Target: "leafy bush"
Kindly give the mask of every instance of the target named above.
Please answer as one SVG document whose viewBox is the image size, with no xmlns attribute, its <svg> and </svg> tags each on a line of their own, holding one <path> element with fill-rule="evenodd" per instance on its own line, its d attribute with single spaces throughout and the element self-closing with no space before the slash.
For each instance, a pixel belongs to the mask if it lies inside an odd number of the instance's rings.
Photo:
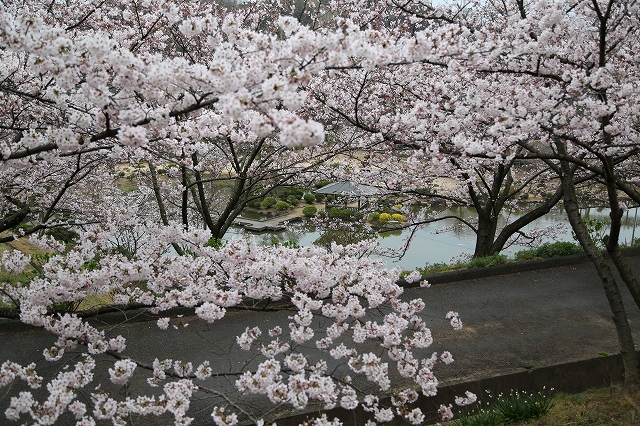
<svg viewBox="0 0 640 426">
<path fill-rule="evenodd" d="M 299 198 L 298 198 L 294 195 L 289 195 L 286 200 L 290 205 L 294 206 L 299 204 L 300 200 Z"/>
<path fill-rule="evenodd" d="M 330 180 L 322 180 L 318 182 L 315 185 L 316 188 L 321 188 L 333 182 Z"/>
<path fill-rule="evenodd" d="M 282 246 L 285 247 L 293 249 L 300 249 L 301 247 L 297 242 L 291 241 L 284 241 L 286 242 L 282 243 Z"/>
<path fill-rule="evenodd" d="M 301 188 L 297 187 L 291 189 L 290 194 L 292 195 L 299 200 L 303 198 L 304 192 Z"/>
<path fill-rule="evenodd" d="M 581 253 L 582 249 L 579 245 L 569 242 L 563 242 L 559 241 L 554 243 L 546 243 L 535 249 L 518 251 L 514 256 L 516 260 L 527 260 L 539 258 L 549 258 L 559 256 L 563 256 Z"/>
<path fill-rule="evenodd" d="M 261 203 L 262 208 L 264 208 L 266 209 L 276 205 L 277 201 L 275 197 L 270 196 L 265 198 L 264 199 Z"/>
<path fill-rule="evenodd" d="M 223 247 L 224 243 L 222 239 L 211 237 L 205 245 L 207 247 L 212 247 L 218 250 Z"/>
<path fill-rule="evenodd" d="M 327 212 L 329 218 L 336 218 L 340 216 L 340 211 L 342 210 L 338 207 L 333 207 Z"/>
<path fill-rule="evenodd" d="M 359 221 L 363 219 L 364 218 L 364 214 L 361 212 L 357 211 L 353 213 L 353 218 Z"/>
<path fill-rule="evenodd" d="M 369 215 L 368 220 L 370 222 L 374 222 L 379 220 L 381 213 L 379 212 L 374 212 Z"/>
<path fill-rule="evenodd" d="M 442 262 L 438 263 L 427 263 L 424 268 L 416 268 L 423 275 L 433 274 L 463 269 L 467 269 L 467 264 L 458 262 L 449 264 L 447 263 Z"/>
<path fill-rule="evenodd" d="M 485 267 L 498 265 L 507 263 L 508 259 L 506 255 L 499 254 L 495 254 L 495 255 L 483 257 L 472 258 L 468 263 L 468 268 L 481 268 Z"/>
<path fill-rule="evenodd" d="M 307 204 L 313 204 L 315 201 L 316 200 L 316 196 L 314 194 L 310 193 L 306 193 L 305 195 L 304 193 L 304 199 Z"/>
<path fill-rule="evenodd" d="M 607 234 L 607 230 L 610 225 L 610 221 L 603 221 L 596 219 L 583 219 L 583 222 L 587 230 L 596 247 L 601 250 L 605 249 L 605 245 L 603 239 Z M 572 231 L 572 236 L 575 241 L 578 241 L 576 234 Z"/>
<path fill-rule="evenodd" d="M 339 218 L 345 220 L 349 220 L 353 218 L 354 216 L 354 212 L 348 209 L 342 209 L 340 212 Z"/>
<path fill-rule="evenodd" d="M 317 208 L 314 206 L 305 206 L 302 210 L 302 212 L 303 216 L 307 217 L 311 217 L 315 216 L 317 212 Z"/>
<path fill-rule="evenodd" d="M 540 257 L 546 258 L 558 256 L 563 256 L 582 253 L 583 251 L 581 246 L 577 244 L 569 242 L 554 242 L 556 243 L 544 244 L 536 249 L 536 254 Z"/>
<path fill-rule="evenodd" d="M 261 202 L 260 200 L 254 200 L 247 203 L 247 205 L 248 207 L 256 209 L 260 209 L 262 207 Z"/>
<path fill-rule="evenodd" d="M 291 205 L 285 201 L 277 201 L 275 204 L 275 209 L 281 211 L 289 210 L 291 207 Z"/>
<path fill-rule="evenodd" d="M 381 222 L 385 223 L 391 220 L 391 215 L 387 213 L 381 213 L 378 219 Z"/>
<path fill-rule="evenodd" d="M 326 213 L 323 209 L 322 211 L 318 212 L 318 216 L 321 218 L 325 218 L 326 217 Z"/>
<path fill-rule="evenodd" d="M 353 216 L 354 213 L 351 210 L 347 209 L 341 209 L 338 207 L 332 207 L 329 211 L 328 216 L 331 218 L 338 218 L 344 220 L 350 220 Z"/>
<path fill-rule="evenodd" d="M 404 220 L 403 214 L 395 213 L 391 215 L 391 220 L 394 220 L 399 222 L 403 222 Z"/>
<path fill-rule="evenodd" d="M 325 194 L 315 194 L 315 197 L 316 201 L 321 202 L 325 199 Z"/>
</svg>

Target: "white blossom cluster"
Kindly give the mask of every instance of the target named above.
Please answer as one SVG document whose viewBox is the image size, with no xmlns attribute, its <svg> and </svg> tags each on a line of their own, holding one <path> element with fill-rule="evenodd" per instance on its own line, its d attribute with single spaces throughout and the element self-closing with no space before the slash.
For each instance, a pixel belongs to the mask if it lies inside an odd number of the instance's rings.
<svg viewBox="0 0 640 426">
<path fill-rule="evenodd" d="M 27 0 L 0 5 L 0 161 L 0 210 L 4 242 L 27 235 L 48 254 L 29 283 L 0 283 L 1 303 L 14 307 L 21 322 L 44 329 L 58 338 L 41 351 L 44 363 L 68 362 L 68 366 L 46 381 L 35 371 L 41 367 L 5 361 L 0 368 L 0 387 L 21 379 L 31 388 L 45 387 L 43 398 L 26 389 L 11 397 L 6 418 L 52 425 L 67 411 L 82 426 L 105 420 L 121 426 L 132 415 L 171 415 L 178 426 L 191 423 L 189 408 L 196 392 L 204 392 L 214 370 L 206 360 L 156 359 L 150 367 L 128 356 L 127 350 L 137 343 L 109 334 L 72 311 L 57 311 L 58 306 L 76 306 L 90 297 L 111 298 L 116 305 L 137 304 L 156 316 L 159 330 L 188 325 L 170 315 L 171 308 L 192 308 L 195 316 L 215 328 L 228 312 L 248 300 L 289 302 L 292 308 L 286 325 L 249 327 L 234 341 L 239 348 L 255 353 L 255 368 L 243 370 L 233 382 L 240 394 L 261 394 L 273 404 L 288 404 L 300 410 L 311 404 L 368 410 L 375 424 L 401 417 L 414 424 L 425 422 L 425 414 L 414 406 L 419 390 L 425 397 L 437 394 L 436 364 L 454 362 L 451 352 L 424 355 L 433 342 L 421 300 L 406 300 L 397 281 L 401 273 L 367 257 L 372 242 L 324 248 L 263 247 L 236 239 L 212 248 L 211 219 L 206 230 L 186 223 L 195 210 L 206 220 L 206 203 L 179 213 L 144 210 L 144 201 L 162 190 L 173 209 L 209 177 L 232 176 L 249 181 L 270 169 L 277 178 L 283 169 L 274 157 L 289 156 L 302 171 L 316 170 L 307 161 L 323 148 L 323 158 L 335 158 L 342 148 L 378 168 L 374 174 L 386 189 L 443 191 L 440 195 L 461 203 L 476 196 L 477 188 L 494 186 L 480 170 L 502 169 L 517 161 L 533 161 L 522 175 L 523 188 L 558 176 L 558 160 L 570 159 L 576 168 L 613 182 L 611 209 L 622 208 L 614 194 L 619 190 L 636 195 L 622 176 L 637 180 L 635 162 L 639 137 L 638 2 L 612 0 L 604 15 L 598 2 L 535 1 L 507 3 L 498 11 L 493 3 L 475 3 L 461 14 L 454 6 L 351 0 L 318 4 L 297 19 L 283 2 L 261 2 L 239 5 L 237 9 L 170 0 L 50 2 Z M 152 163 L 170 158 L 173 165 L 164 180 L 124 196 L 117 187 L 112 173 L 120 162 L 136 163 L 141 181 L 149 177 Z M 112 384 L 127 387 L 147 370 L 150 395 L 109 394 L 94 388 L 98 369 Z M 232 398 L 211 410 L 216 425 L 270 421 L 246 414 Z M 353 374 L 383 392 L 393 388 L 394 372 L 411 384 L 387 402 L 359 389 L 350 378 Z M 2 268 L 13 275 L 23 272 L 34 260 L 15 249 L 2 254 Z M 44 235 L 57 228 L 81 231 L 76 242 L 67 246 Z M 249 152 L 260 164 L 242 169 L 231 152 Z M 448 188 L 426 183 L 435 174 L 457 180 Z M 454 330 L 463 328 L 458 312 L 445 314 Z M 334 176 L 348 176 L 350 166 L 339 160 Z M 442 421 L 452 418 L 451 404 L 439 407 Z M 475 395 L 469 393 L 455 401 L 459 406 L 475 402 Z M 340 423 L 325 416 L 312 421 L 319 426 Z M 407 282 L 421 282 L 419 272 L 408 274 Z M 481 222 L 460 218 L 473 229 Z M 188 183 L 185 171 L 201 177 Z M 96 357 L 112 359 L 105 369 Z M 341 363 L 343 370 L 329 368 L 328 363 Z M 505 171 L 509 190 L 513 176 Z"/>
</svg>

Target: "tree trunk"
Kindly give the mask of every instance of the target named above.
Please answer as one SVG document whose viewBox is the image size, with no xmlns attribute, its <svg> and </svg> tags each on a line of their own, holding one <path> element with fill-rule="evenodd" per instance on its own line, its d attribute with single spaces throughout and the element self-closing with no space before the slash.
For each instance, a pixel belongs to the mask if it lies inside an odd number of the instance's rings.
<svg viewBox="0 0 640 426">
<path fill-rule="evenodd" d="M 182 223 L 185 230 L 188 230 L 189 225 L 188 218 L 188 174 L 186 166 L 182 163 L 181 168 L 182 184 L 183 188 L 182 195 L 182 203 L 181 207 Z"/>
<path fill-rule="evenodd" d="M 563 195 L 562 186 L 560 185 L 552 197 L 547 200 L 542 204 L 504 227 L 495 239 L 488 255 L 496 254 L 502 251 L 505 245 L 511 236 L 518 232 L 527 225 L 531 223 L 535 220 L 547 214 L 559 201 Z"/>
<path fill-rule="evenodd" d="M 497 217 L 490 211 L 487 213 L 483 211 L 478 211 L 478 224 L 475 249 L 473 256 L 475 258 L 489 256 L 496 253 L 491 252 L 497 228 Z"/>
<path fill-rule="evenodd" d="M 561 161 L 562 173 L 561 177 L 564 194 L 564 204 L 569 220 L 578 240 L 594 265 L 601 280 L 607 297 L 616 329 L 625 371 L 625 386 L 636 387 L 640 384 L 640 360 L 636 352 L 631 330 L 616 281 L 602 252 L 597 249 L 581 219 L 573 180 L 573 174 L 567 161 Z M 558 143 L 559 149 L 562 153 L 566 153 L 565 147 Z"/>
<path fill-rule="evenodd" d="M 169 222 L 166 211 L 165 205 L 161 195 L 160 188 L 157 178 L 157 172 L 155 166 L 152 161 L 149 161 L 148 164 L 152 183 L 154 194 L 159 211 L 162 222 L 164 226 L 168 226 Z M 174 249 L 178 255 L 183 255 L 183 251 L 181 247 L 176 243 L 171 243 Z"/>
<path fill-rule="evenodd" d="M 619 243 L 619 237 L 621 226 L 621 220 L 623 216 L 623 212 L 619 204 L 615 174 L 612 159 L 607 157 L 603 162 L 605 168 L 607 189 L 608 196 L 611 209 L 610 213 L 611 223 L 609 235 L 605 239 L 605 247 L 611 258 L 623 281 L 629 290 L 637 306 L 640 307 L 640 285 L 635 275 L 627 263 L 620 250 Z"/>
</svg>

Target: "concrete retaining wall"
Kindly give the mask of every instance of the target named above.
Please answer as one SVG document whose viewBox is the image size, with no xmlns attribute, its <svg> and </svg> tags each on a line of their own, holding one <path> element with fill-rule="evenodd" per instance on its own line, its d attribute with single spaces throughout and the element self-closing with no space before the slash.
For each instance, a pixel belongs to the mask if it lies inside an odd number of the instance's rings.
<svg viewBox="0 0 640 426">
<path fill-rule="evenodd" d="M 441 386 L 436 397 L 425 397 L 421 395 L 415 406 L 420 406 L 431 424 L 438 421 L 437 414 L 438 407 L 442 404 L 446 405 L 453 404 L 455 408 L 454 397 L 459 396 L 464 396 L 465 391 L 470 391 L 476 394 L 480 400 L 488 401 L 487 390 L 493 395 L 503 394 L 507 395 L 513 390 L 529 393 L 543 391 L 546 395 L 560 392 L 567 393 L 579 393 L 591 388 L 604 387 L 622 383 L 623 377 L 623 369 L 622 358 L 620 354 L 538 368 L 525 371 L 448 386 Z M 329 419 L 338 418 L 347 424 L 356 425 L 364 425 L 367 420 L 373 417 L 359 406 L 357 410 L 346 410 L 341 408 L 325 411 Z M 277 420 L 278 426 L 296 426 L 305 420 L 321 415 L 321 411 L 300 413 Z M 386 424 L 392 426 L 406 426 L 406 422 L 398 419 Z M 389 404 L 388 399 L 380 405 Z"/>
</svg>

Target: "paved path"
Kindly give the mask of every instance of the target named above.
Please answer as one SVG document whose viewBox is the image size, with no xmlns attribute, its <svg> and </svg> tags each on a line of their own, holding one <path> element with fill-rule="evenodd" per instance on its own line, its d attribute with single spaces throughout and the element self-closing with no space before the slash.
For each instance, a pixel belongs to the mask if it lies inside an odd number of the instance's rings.
<svg viewBox="0 0 640 426">
<path fill-rule="evenodd" d="M 422 297 L 427 305 L 428 324 L 432 329 L 435 343 L 427 352 L 449 350 L 457 362 L 435 371 L 443 385 L 519 371 L 530 368 L 595 357 L 603 353 L 613 354 L 618 351 L 617 338 L 603 289 L 590 262 L 572 265 L 436 284 L 427 289 L 413 288 L 405 291 L 407 298 Z M 179 318 L 180 328 L 161 332 L 152 321 L 133 321 L 117 325 L 110 324 L 105 327 L 128 338 L 126 354 L 150 363 L 155 358 L 176 357 L 176 353 L 197 363 L 208 358 L 218 372 L 238 371 L 247 361 L 246 354 L 234 348 L 234 337 L 244 331 L 245 327 L 258 324 L 265 329 L 276 324 L 287 325 L 289 312 L 243 312 L 233 311 L 220 321 L 209 325 L 188 317 Z M 9 359 L 25 363 L 42 359 L 42 349 L 54 341 L 40 330 L 9 331 L 7 324 L 0 323 L 0 360 Z M 636 341 L 640 343 L 640 312 L 624 287 L 625 303 Z M 210 424 L 210 402 L 206 399 L 193 404 L 190 414 L 196 417 L 194 424 Z M 450 309 L 459 312 L 465 328 L 458 332 L 452 331 L 444 317 Z M 233 376 L 210 384 L 220 390 L 233 381 Z M 635 272 L 640 275 L 640 256 L 628 258 Z M 169 420 L 147 419 L 134 424 L 170 424 Z M 8 397 L 0 390 L 0 417 L 8 403 Z M 129 391 L 147 387 L 145 383 L 133 383 Z M 44 373 L 54 373 L 61 365 L 51 365 Z M 103 383 L 102 390 L 108 387 L 107 377 L 95 377 Z"/>
</svg>

